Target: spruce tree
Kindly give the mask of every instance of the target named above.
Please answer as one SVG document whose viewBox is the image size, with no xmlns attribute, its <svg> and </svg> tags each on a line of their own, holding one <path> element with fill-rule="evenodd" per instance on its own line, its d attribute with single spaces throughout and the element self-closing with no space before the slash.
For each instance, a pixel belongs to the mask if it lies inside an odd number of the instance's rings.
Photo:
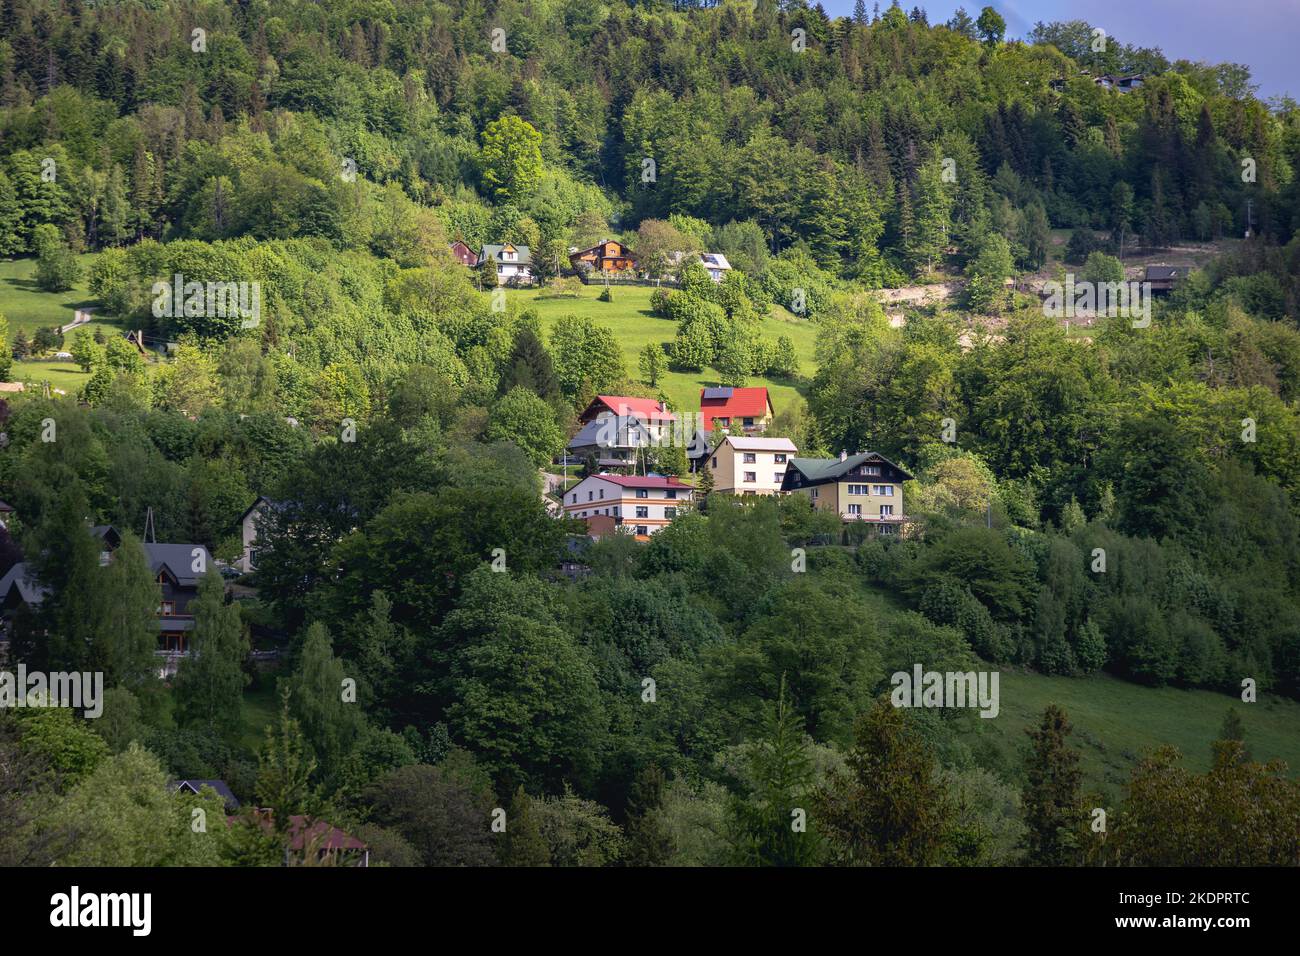
<svg viewBox="0 0 1300 956">
<path fill-rule="evenodd" d="M 628 866 L 662 866 L 667 864 L 673 853 L 673 841 L 664 819 L 663 808 L 664 774 L 656 765 L 650 765 L 639 774 L 629 794 L 627 817 L 625 828 L 626 842 L 624 861 Z"/>
<path fill-rule="evenodd" d="M 502 866 L 531 867 L 550 867 L 550 850 L 541 832 L 539 821 L 532 800 L 520 785 L 513 796 L 506 819 L 506 828 L 499 847 L 499 858 Z"/>
<path fill-rule="evenodd" d="M 1024 816 L 1028 829 L 1026 837 L 1029 862 L 1040 865 L 1059 866 L 1077 862 L 1080 835 L 1085 824 L 1085 815 L 1080 794 L 1081 775 L 1078 752 L 1067 744 L 1072 728 L 1064 711 L 1057 704 L 1047 706 L 1038 730 L 1025 729 L 1033 744 L 1025 761 L 1026 781 L 1023 791 Z"/>
</svg>

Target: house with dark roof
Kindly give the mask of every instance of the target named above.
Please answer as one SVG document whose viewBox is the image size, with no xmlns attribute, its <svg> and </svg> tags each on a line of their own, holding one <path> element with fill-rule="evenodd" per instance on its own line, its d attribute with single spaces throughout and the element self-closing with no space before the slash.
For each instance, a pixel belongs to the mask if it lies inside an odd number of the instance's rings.
<svg viewBox="0 0 1300 956">
<path fill-rule="evenodd" d="M 741 431 L 747 433 L 762 432 L 775 416 L 767 387 L 707 387 L 701 390 L 701 418 L 707 429 L 721 428 L 731 433 Z"/>
<path fill-rule="evenodd" d="M 629 527 L 637 537 L 645 538 L 667 526 L 693 499 L 694 488 L 673 476 L 652 475 L 643 476 L 600 473 L 583 479 L 564 493 L 563 505 L 566 517 L 586 520 L 596 516 L 612 517 L 615 527 Z"/>
<path fill-rule="evenodd" d="M 838 459 L 792 457 L 789 461 L 781 488 L 783 492 L 807 496 L 815 509 L 837 513 L 844 522 L 865 522 L 877 528 L 880 534 L 896 534 L 907 522 L 903 504 L 903 482 L 913 479 L 913 475 L 880 454 L 868 451 L 852 455 L 842 452 Z"/>
<path fill-rule="evenodd" d="M 224 780 L 183 779 L 171 782 L 170 787 L 172 793 L 180 793 L 198 795 L 204 787 L 210 788 L 218 794 L 223 800 L 227 814 L 233 813 L 239 809 L 240 803 Z"/>
<path fill-rule="evenodd" d="M 485 244 L 480 251 L 476 264 L 480 266 L 490 262 L 494 264 L 498 285 L 507 285 L 531 284 L 533 280 L 531 254 L 528 245 L 502 244 Z"/>
<path fill-rule="evenodd" d="M 1180 283 L 1190 276 L 1192 269 L 1190 265 L 1155 265 L 1146 267 L 1142 282 L 1146 284 L 1152 294 L 1165 294 L 1171 291 Z"/>
</svg>

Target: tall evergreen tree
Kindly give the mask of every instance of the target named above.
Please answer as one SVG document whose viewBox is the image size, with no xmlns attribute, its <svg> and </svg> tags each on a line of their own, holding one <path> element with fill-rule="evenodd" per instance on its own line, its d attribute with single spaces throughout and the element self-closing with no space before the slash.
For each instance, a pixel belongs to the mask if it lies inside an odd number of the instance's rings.
<svg viewBox="0 0 1300 956">
<path fill-rule="evenodd" d="M 541 831 L 538 816 L 534 808 L 534 802 L 520 785 L 513 796 L 506 818 L 506 828 L 499 847 L 499 858 L 502 865 L 520 867 L 550 867 L 550 851 Z"/>
<path fill-rule="evenodd" d="M 196 626 L 191 633 L 192 653 L 182 661 L 177 677 L 176 696 L 180 720 L 184 724 L 199 725 L 225 738 L 233 737 L 240 725 L 242 692 L 248 680 L 242 669 L 248 646 L 238 607 L 225 602 L 224 587 L 220 575 L 213 569 L 200 580 L 197 598 L 192 603 Z"/>
<path fill-rule="evenodd" d="M 1085 815 L 1080 794 L 1081 772 L 1079 768 L 1079 753 L 1066 742 L 1072 728 L 1064 711 L 1054 703 L 1046 708 L 1038 730 L 1025 729 L 1033 744 L 1025 761 L 1026 781 L 1023 792 L 1024 815 L 1028 829 L 1026 836 L 1029 862 L 1046 866 L 1060 866 L 1079 862 L 1080 838 L 1085 826 Z"/>
</svg>

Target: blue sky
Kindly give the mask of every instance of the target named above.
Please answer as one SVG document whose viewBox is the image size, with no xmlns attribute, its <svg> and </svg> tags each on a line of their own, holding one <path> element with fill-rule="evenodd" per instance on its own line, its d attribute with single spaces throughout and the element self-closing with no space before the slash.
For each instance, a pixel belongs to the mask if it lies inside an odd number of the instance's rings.
<svg viewBox="0 0 1300 956">
<path fill-rule="evenodd" d="M 1261 97 L 1287 93 L 1300 101 L 1300 0 L 1034 0 L 1030 2 L 992 2 L 981 0 L 961 2 L 920 2 L 932 23 L 947 21 L 959 4 L 974 18 L 985 4 L 994 6 L 1007 21 L 1009 38 L 1022 38 L 1037 21 L 1084 19 L 1124 43 L 1161 48 L 1168 58 L 1243 63 L 1250 68 Z M 830 15 L 851 15 L 855 0 L 821 0 Z M 906 11 L 918 4 L 917 0 L 899 1 Z M 880 0 L 881 10 L 889 6 L 891 0 Z M 874 0 L 866 0 L 869 12 Z"/>
</svg>

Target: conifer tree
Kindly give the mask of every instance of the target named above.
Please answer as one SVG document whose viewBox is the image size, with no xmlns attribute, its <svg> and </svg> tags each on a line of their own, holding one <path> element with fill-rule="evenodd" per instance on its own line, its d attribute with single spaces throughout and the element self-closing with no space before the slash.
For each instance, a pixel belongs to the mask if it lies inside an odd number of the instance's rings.
<svg viewBox="0 0 1300 956">
<path fill-rule="evenodd" d="M 541 831 L 539 822 L 532 800 L 521 785 L 513 796 L 506 819 L 506 828 L 501 840 L 499 851 L 500 862 L 504 866 L 531 867 L 550 867 L 550 851 Z"/>
<path fill-rule="evenodd" d="M 233 736 L 239 728 L 242 692 L 248 680 L 242 669 L 248 646 L 238 607 L 225 603 L 224 588 L 220 575 L 215 571 L 210 571 L 200 580 L 198 594 L 192 605 L 196 624 L 191 634 L 191 654 L 181 662 L 176 684 L 176 696 L 181 723 L 199 725 L 225 738 Z"/>
<path fill-rule="evenodd" d="M 1039 729 L 1026 731 L 1033 743 L 1025 763 L 1027 781 L 1023 790 L 1023 807 L 1028 831 L 1026 835 L 1029 861 L 1037 865 L 1058 866 L 1077 862 L 1080 835 L 1085 824 L 1085 816 L 1080 795 L 1081 775 L 1078 752 L 1066 743 L 1072 729 L 1064 710 L 1052 703 L 1045 709 Z"/>
</svg>

